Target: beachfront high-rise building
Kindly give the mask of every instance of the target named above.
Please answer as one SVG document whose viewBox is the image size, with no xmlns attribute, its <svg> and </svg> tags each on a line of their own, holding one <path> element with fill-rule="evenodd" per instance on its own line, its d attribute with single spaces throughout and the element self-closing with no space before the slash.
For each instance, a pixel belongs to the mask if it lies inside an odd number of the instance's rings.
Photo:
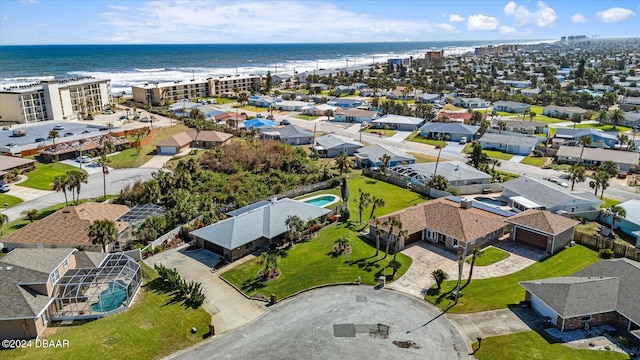
<svg viewBox="0 0 640 360">
<path fill-rule="evenodd" d="M 443 62 L 444 60 L 444 51 L 442 50 L 438 50 L 434 51 L 427 51 L 425 55 L 425 60 L 430 64 L 438 62 Z"/>
<path fill-rule="evenodd" d="M 146 84 L 141 86 L 132 86 L 133 101 L 145 104 L 159 105 L 176 102 L 185 99 L 194 99 L 211 96 L 230 96 L 245 91 L 253 92 L 260 90 L 261 76 L 245 75 L 232 75 L 201 80 L 201 79 L 184 80 L 171 82 Z"/>
<path fill-rule="evenodd" d="M 30 123 L 44 121 L 51 121 L 74 120 L 85 114 L 99 112 L 106 108 L 111 102 L 111 95 L 110 80 L 100 80 L 88 77 L 60 80 L 48 80 L 33 84 L 18 86 L 13 86 L 0 90 L 0 122 L 7 123 Z"/>
</svg>

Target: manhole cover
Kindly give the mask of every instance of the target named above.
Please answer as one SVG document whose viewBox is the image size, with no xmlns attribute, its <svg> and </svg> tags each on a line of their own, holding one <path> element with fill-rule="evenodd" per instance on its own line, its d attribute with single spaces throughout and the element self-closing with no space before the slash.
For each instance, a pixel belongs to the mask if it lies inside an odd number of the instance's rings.
<svg viewBox="0 0 640 360">
<path fill-rule="evenodd" d="M 354 324 L 334 324 L 333 327 L 334 333 L 334 337 L 355 337 L 356 332 Z"/>
<path fill-rule="evenodd" d="M 367 302 L 367 296 L 363 295 L 356 295 L 356 301 L 361 303 L 363 302 Z"/>
</svg>

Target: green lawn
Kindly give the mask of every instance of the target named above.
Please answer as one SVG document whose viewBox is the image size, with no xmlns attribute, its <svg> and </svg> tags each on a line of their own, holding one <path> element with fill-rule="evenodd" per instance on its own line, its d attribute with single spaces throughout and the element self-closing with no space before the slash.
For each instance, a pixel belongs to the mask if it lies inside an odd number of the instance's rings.
<svg viewBox="0 0 640 360">
<path fill-rule="evenodd" d="M 29 224 L 30 222 L 26 216 L 25 216 L 8 223 L 4 226 L 4 236 L 6 236 L 13 233 L 19 229 Z M 55 212 L 67 206 L 65 203 L 55 205 L 51 206 L 38 211 L 37 215 L 34 217 L 34 221 L 38 221 Z M 89 201 L 88 199 L 81 199 L 79 203 L 83 203 Z M 71 200 L 70 194 L 68 194 L 69 200 Z M 71 201 L 68 202 L 71 204 Z"/>
<path fill-rule="evenodd" d="M 295 117 L 303 120 L 312 121 L 317 119 L 321 116 L 316 116 L 308 115 L 298 114 L 300 115 L 296 115 Z"/>
<path fill-rule="evenodd" d="M 483 153 L 492 158 L 509 161 L 514 155 L 513 154 L 505 153 L 500 151 L 494 150 L 483 150 Z"/>
<path fill-rule="evenodd" d="M 0 194 L 0 209 L 5 209 L 13 206 L 17 204 L 22 202 L 23 201 L 19 198 L 6 194 Z"/>
<path fill-rule="evenodd" d="M 531 107 L 531 111 L 537 114 L 533 119 L 533 121 L 538 122 L 547 123 L 545 124 L 564 122 L 565 122 L 569 120 L 563 120 L 549 117 L 545 115 L 542 115 L 543 109 L 541 106 L 533 105 Z M 527 119 L 529 119 L 528 116 Z"/>
<path fill-rule="evenodd" d="M 369 129 L 364 130 L 364 132 L 374 134 L 381 135 L 387 137 L 389 137 L 394 135 L 398 132 L 395 130 L 377 129 L 371 128 L 367 128 Z"/>
<path fill-rule="evenodd" d="M 613 199 L 607 198 L 603 198 L 604 203 L 599 207 L 604 208 L 608 208 L 612 206 L 620 204 L 622 202 Z"/>
<path fill-rule="evenodd" d="M 571 165 L 567 164 L 558 164 L 554 163 L 550 165 L 553 170 L 562 171 L 568 171 L 571 167 Z"/>
<path fill-rule="evenodd" d="M 443 148 L 447 146 L 447 144 L 445 141 L 430 139 L 426 139 L 420 136 L 420 132 L 415 132 L 413 133 L 407 137 L 407 140 L 411 141 L 430 145 L 435 146 L 439 146 Z"/>
<path fill-rule="evenodd" d="M 628 355 L 612 351 L 606 351 L 586 349 L 574 349 L 559 343 L 550 343 L 538 333 L 534 331 L 529 331 L 514 334 L 488 337 L 483 339 L 481 349 L 475 353 L 475 357 L 480 360 L 508 359 L 511 360 L 531 360 L 536 359 L 545 360 L 549 359 L 558 360 L 572 360 L 576 359 L 587 360 L 606 360 L 629 359 Z M 473 349 L 477 349 L 478 345 L 476 341 L 473 345 Z"/>
<path fill-rule="evenodd" d="M 73 166 L 56 162 L 46 164 L 42 163 L 36 163 L 35 168 L 33 171 L 26 173 L 27 180 L 18 185 L 42 190 L 52 190 L 52 186 L 51 184 L 56 176 L 63 175 L 72 170 L 78 170 L 78 168 Z"/>
<path fill-rule="evenodd" d="M 245 105 L 241 107 L 238 106 L 237 109 L 240 111 L 244 110 L 247 111 L 258 113 L 264 112 L 268 110 L 268 108 L 264 107 L 260 107 L 249 105 Z M 236 107 L 235 104 L 234 107 Z"/>
<path fill-rule="evenodd" d="M 576 125 L 576 128 L 592 128 L 597 129 L 608 132 L 627 132 L 631 131 L 631 128 L 619 125 L 617 126 L 615 131 L 613 130 L 613 126 L 608 124 L 592 123 L 590 124 L 580 124 Z"/>
<path fill-rule="evenodd" d="M 526 156 L 520 163 L 528 165 L 530 165 L 538 167 L 542 167 L 545 163 L 547 159 L 546 157 L 540 157 Z"/>
<path fill-rule="evenodd" d="M 122 151 L 116 154 L 109 156 L 109 158 L 111 161 L 111 167 L 118 169 L 119 168 L 136 168 L 141 166 L 153 158 L 156 154 L 156 147 L 152 145 L 148 145 L 146 146 L 141 146 L 139 153 L 137 148 L 130 148 Z"/>
<path fill-rule="evenodd" d="M 577 246 L 566 249 L 545 260 L 534 264 L 516 273 L 495 278 L 472 280 L 470 284 L 461 291 L 461 296 L 458 304 L 448 311 L 455 313 L 466 313 L 484 311 L 505 308 L 509 305 L 518 303 L 524 299 L 525 291 L 518 283 L 523 281 L 554 277 L 566 276 L 574 273 L 598 261 L 598 253 L 578 244 Z M 448 281 L 443 284 L 441 294 L 435 294 L 435 286 L 431 289 L 425 299 L 444 309 L 454 302 L 448 298 L 450 291 L 455 289 L 456 281 Z"/>
<path fill-rule="evenodd" d="M 488 247 L 482 251 L 482 255 L 476 257 L 475 266 L 487 266 L 496 263 L 505 259 L 511 254 L 498 248 L 492 247 Z M 470 264 L 472 260 L 472 256 L 468 256 L 466 260 L 467 263 Z"/>
<path fill-rule="evenodd" d="M 357 221 L 358 213 L 357 199 L 359 188 L 363 191 L 384 199 L 385 203 L 384 207 L 376 209 L 374 216 L 378 217 L 425 201 L 426 198 L 414 192 L 377 180 L 362 176 L 358 176 L 349 180 L 348 184 L 350 193 L 349 208 L 351 215 L 351 219 Z M 368 218 L 370 213 L 371 208 L 367 207 L 363 213 L 363 218 Z"/>
<path fill-rule="evenodd" d="M 186 309 L 179 303 L 171 303 L 172 296 L 155 292 L 158 276 L 154 270 L 142 264 L 145 285 L 138 293 L 134 304 L 129 310 L 104 318 L 73 326 L 57 328 L 54 334 L 45 336 L 45 340 L 69 340 L 69 348 L 55 349 L 27 348 L 2 352 L 2 359 L 158 359 L 199 342 L 207 331 L 211 316 L 203 309 Z M 192 326 L 198 329 L 196 334 L 191 333 Z"/>
<path fill-rule="evenodd" d="M 422 153 L 408 152 L 407 153 L 415 157 L 417 163 L 423 163 L 436 162 L 437 160 L 437 156 L 433 156 L 424 154 Z M 441 156 L 439 160 L 444 161 L 446 160 L 445 158 Z"/>
</svg>

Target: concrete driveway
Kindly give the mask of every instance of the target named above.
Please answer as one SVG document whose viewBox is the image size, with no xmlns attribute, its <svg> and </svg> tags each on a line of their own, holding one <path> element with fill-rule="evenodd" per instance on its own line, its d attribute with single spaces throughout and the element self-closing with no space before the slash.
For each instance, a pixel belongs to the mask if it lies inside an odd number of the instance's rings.
<svg viewBox="0 0 640 360">
<path fill-rule="evenodd" d="M 440 314 L 440 310 L 418 299 L 388 290 L 375 290 L 368 286 L 339 286 L 319 289 L 310 291 L 271 307 L 266 314 L 247 326 L 211 339 L 173 355 L 171 359 L 372 359 L 469 359 L 468 350 L 463 337 L 448 319 Z"/>
<path fill-rule="evenodd" d="M 219 278 L 217 273 L 211 273 L 210 269 L 220 260 L 219 256 L 207 250 L 185 251 L 187 244 L 179 248 L 168 250 L 150 257 L 143 261 L 152 268 L 156 262 L 170 268 L 176 268 L 182 277 L 188 281 L 201 282 L 206 299 L 203 308 L 212 315 L 212 322 L 215 326 L 216 333 L 220 334 L 237 328 L 257 318 L 266 310 L 265 303 L 247 299 L 226 283 Z"/>
<path fill-rule="evenodd" d="M 25 202 L 40 198 L 40 197 L 48 195 L 54 192 L 53 191 L 49 191 L 29 188 L 14 184 L 10 184 L 10 191 L 5 194 L 19 198 Z"/>
<path fill-rule="evenodd" d="M 408 136 L 412 134 L 412 132 L 410 131 L 398 131 L 397 133 L 387 139 L 388 141 L 397 142 L 399 143 L 400 142 L 404 141 Z"/>
<path fill-rule="evenodd" d="M 448 144 L 447 145 L 443 150 L 443 152 L 447 153 L 458 154 L 462 154 L 462 152 L 466 144 L 459 144 L 458 142 L 450 141 L 446 143 Z"/>
<path fill-rule="evenodd" d="M 496 336 L 528 331 L 543 328 L 544 324 L 544 319 L 532 309 L 524 308 L 516 305 L 511 308 L 465 314 L 447 314 L 447 316 L 467 338 L 468 343 L 476 341 L 478 337 Z"/>
<path fill-rule="evenodd" d="M 170 160 L 174 156 L 170 155 L 155 155 L 147 162 L 141 166 L 140 167 L 140 168 L 144 168 L 159 169 L 163 168 L 165 163 Z"/>
</svg>

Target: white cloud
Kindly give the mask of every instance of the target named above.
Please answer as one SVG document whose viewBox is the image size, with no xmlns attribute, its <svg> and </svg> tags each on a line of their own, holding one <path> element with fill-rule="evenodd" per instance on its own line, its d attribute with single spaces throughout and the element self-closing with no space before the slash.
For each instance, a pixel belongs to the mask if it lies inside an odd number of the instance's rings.
<svg viewBox="0 0 640 360">
<path fill-rule="evenodd" d="M 129 7 L 117 5 L 107 5 L 108 8 L 119 11 L 126 11 L 130 9 Z"/>
<path fill-rule="evenodd" d="M 442 23 L 438 25 L 438 27 L 448 33 L 455 33 L 459 32 L 456 27 L 450 24 L 446 23 Z"/>
<path fill-rule="evenodd" d="M 3 20 L 5 21 L 8 20 L 8 16 L 3 16 Z"/>
<path fill-rule="evenodd" d="M 449 17 L 449 22 L 462 22 L 466 19 L 458 14 L 451 14 Z"/>
<path fill-rule="evenodd" d="M 548 6 L 542 1 L 537 2 L 537 11 L 531 11 L 523 5 L 517 5 L 513 0 L 504 6 L 504 13 L 508 16 L 513 17 L 514 23 L 518 26 L 523 26 L 532 23 L 540 27 L 554 27 L 557 19 L 557 15 L 554 9 Z"/>
<path fill-rule="evenodd" d="M 20 0 L 21 3 L 35 3 L 38 1 L 36 0 Z"/>
<path fill-rule="evenodd" d="M 587 21 L 584 15 L 580 14 L 581 13 L 577 13 L 573 15 L 571 19 L 572 22 L 577 24 L 580 23 L 586 23 Z"/>
<path fill-rule="evenodd" d="M 611 8 L 597 13 L 597 18 L 602 21 L 606 23 L 617 23 L 622 22 L 633 16 L 637 15 L 632 11 L 633 10 L 617 7 Z"/>
<path fill-rule="evenodd" d="M 515 33 L 517 31 L 515 28 L 505 25 L 504 25 L 500 27 L 500 33 L 504 35 L 507 35 Z"/>
<path fill-rule="evenodd" d="M 476 14 L 468 17 L 467 24 L 467 30 L 472 31 L 495 31 L 499 26 L 499 20 L 494 17 L 488 16 L 481 14 Z"/>
</svg>

